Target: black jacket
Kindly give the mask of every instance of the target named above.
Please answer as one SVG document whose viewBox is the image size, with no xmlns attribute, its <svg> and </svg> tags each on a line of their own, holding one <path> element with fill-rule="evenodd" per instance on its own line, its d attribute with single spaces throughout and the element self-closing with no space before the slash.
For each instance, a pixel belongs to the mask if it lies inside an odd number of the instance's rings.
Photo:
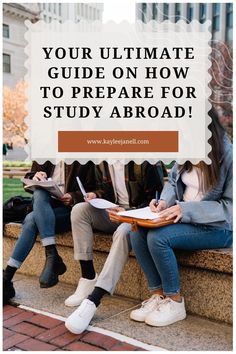
<svg viewBox="0 0 236 354">
<path fill-rule="evenodd" d="M 157 190 L 160 196 L 164 184 L 163 175 L 159 175 L 157 164 L 152 165 L 146 161 L 139 166 L 132 161 L 125 165 L 125 177 L 126 187 L 128 192 L 129 198 L 129 204 L 131 208 L 139 208 L 143 207 L 148 206 L 150 202 L 155 196 Z M 96 182 L 97 188 L 94 192 L 98 195 L 97 196 L 108 200 L 115 203 L 115 195 L 109 170 L 108 162 L 103 162 L 96 166 Z M 161 167 L 164 169 L 164 167 L 161 163 Z M 163 172 L 165 176 L 165 170 Z"/>
</svg>

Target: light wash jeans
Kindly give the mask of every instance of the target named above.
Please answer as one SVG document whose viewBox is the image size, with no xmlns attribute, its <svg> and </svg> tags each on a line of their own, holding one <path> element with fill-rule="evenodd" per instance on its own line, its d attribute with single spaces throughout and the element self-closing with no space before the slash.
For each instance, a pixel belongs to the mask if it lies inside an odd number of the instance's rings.
<svg viewBox="0 0 236 354">
<path fill-rule="evenodd" d="M 39 234 L 43 247 L 44 246 L 55 244 L 55 234 L 71 230 L 70 218 L 71 208 L 66 206 L 62 203 L 52 198 L 48 192 L 38 188 L 34 193 L 33 198 L 33 211 L 27 215 L 22 225 L 22 230 L 17 241 L 12 254 L 7 263 L 8 265 L 19 268 L 30 252 L 36 240 L 37 235 Z"/>
<path fill-rule="evenodd" d="M 173 295 L 179 293 L 180 287 L 179 275 L 177 261 L 174 253 L 174 249 L 179 249 L 192 251 L 193 250 L 209 249 L 230 247 L 232 244 L 232 231 L 214 228 L 204 225 L 184 224 L 176 224 L 154 229 L 148 229 L 140 228 L 138 232 L 131 232 L 130 237 L 132 248 L 136 255 L 138 261 L 147 278 L 150 290 L 153 290 L 162 288 L 165 295 Z"/>
</svg>

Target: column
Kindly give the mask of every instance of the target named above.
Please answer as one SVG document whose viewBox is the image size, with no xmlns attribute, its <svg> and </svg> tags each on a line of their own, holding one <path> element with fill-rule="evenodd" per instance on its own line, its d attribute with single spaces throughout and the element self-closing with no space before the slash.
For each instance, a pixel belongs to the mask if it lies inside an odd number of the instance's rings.
<svg viewBox="0 0 236 354">
<path fill-rule="evenodd" d="M 69 3 L 67 4 L 68 8 L 68 19 L 72 21 L 76 21 L 76 15 L 75 10 L 77 3 Z"/>
<path fill-rule="evenodd" d="M 213 4 L 211 3 L 207 3 L 206 14 L 206 20 L 210 20 L 211 22 L 212 23 L 213 6 Z M 212 24 L 211 25 L 211 32 L 213 36 L 212 29 Z"/>
<path fill-rule="evenodd" d="M 140 3 L 136 3 L 135 6 L 135 21 L 141 21 L 142 19 L 141 12 L 142 8 L 142 4 Z"/>
<path fill-rule="evenodd" d="M 169 3 L 169 19 L 171 22 L 175 22 L 175 3 Z"/>
<path fill-rule="evenodd" d="M 68 19 L 69 13 L 68 4 L 66 3 L 61 3 L 61 17 L 62 21 L 64 21 Z"/>
<path fill-rule="evenodd" d="M 187 3 L 181 3 L 181 20 L 187 21 Z"/>
<path fill-rule="evenodd" d="M 219 36 L 219 40 L 224 41 L 226 40 L 226 3 L 221 3 L 220 14 L 220 24 L 219 33 L 220 31 Z"/>
<path fill-rule="evenodd" d="M 157 14 L 157 18 L 158 22 L 162 22 L 163 20 L 163 16 L 164 4 L 162 3 L 158 3 Z"/>
<path fill-rule="evenodd" d="M 194 6 L 193 19 L 199 20 L 199 3 L 194 3 Z"/>
<path fill-rule="evenodd" d="M 153 19 L 153 10 L 152 5 L 154 4 L 150 3 L 147 3 L 146 16 L 145 15 L 146 20 L 146 24 L 147 23 Z"/>
</svg>

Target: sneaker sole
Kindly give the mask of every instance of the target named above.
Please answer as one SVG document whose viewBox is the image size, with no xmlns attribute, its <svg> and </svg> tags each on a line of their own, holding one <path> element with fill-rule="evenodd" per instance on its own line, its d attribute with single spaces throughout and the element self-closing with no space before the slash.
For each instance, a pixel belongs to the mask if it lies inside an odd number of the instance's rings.
<svg viewBox="0 0 236 354">
<path fill-rule="evenodd" d="M 170 325 L 175 323 L 176 322 L 183 320 L 186 318 L 186 314 L 184 315 L 180 315 L 176 317 L 174 321 L 172 320 L 173 321 L 168 321 L 160 323 L 157 322 L 148 319 L 144 322 L 148 325 L 156 327 L 162 327 Z"/>
<path fill-rule="evenodd" d="M 139 317 L 131 316 L 130 314 L 130 319 L 134 321 L 138 322 L 142 323 L 140 322 L 145 322 L 145 318 L 143 319 L 137 318 Z"/>
<path fill-rule="evenodd" d="M 79 331 L 77 330 L 72 326 L 65 322 L 65 326 L 71 333 L 75 334 L 79 334 L 83 333 L 86 329 L 82 330 L 84 331 Z"/>
</svg>

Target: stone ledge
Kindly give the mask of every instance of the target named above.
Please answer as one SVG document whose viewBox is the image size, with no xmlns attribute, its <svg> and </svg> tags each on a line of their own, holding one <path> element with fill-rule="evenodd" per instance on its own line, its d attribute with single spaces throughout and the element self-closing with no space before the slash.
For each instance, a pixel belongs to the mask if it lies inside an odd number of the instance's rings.
<svg viewBox="0 0 236 354">
<path fill-rule="evenodd" d="M 228 323 L 232 323 L 232 250 L 224 249 L 218 250 L 191 252 L 178 252 L 177 258 L 180 265 L 181 291 L 186 300 L 186 312 L 200 315 L 211 319 Z M 150 296 L 146 279 L 132 252 L 125 266 L 115 290 L 115 294 L 121 296 L 130 298 L 141 301 Z M 67 267 L 67 272 L 60 277 L 60 281 L 66 283 L 76 286 L 80 277 L 80 267 L 78 267 L 78 262 L 73 260 L 73 247 L 72 234 L 69 232 L 62 235 L 58 235 L 57 241 L 59 254 L 61 254 Z M 19 273 L 29 275 L 39 276 L 43 268 L 45 259 L 43 248 L 38 240 L 24 263 L 20 269 Z M 96 233 L 94 245 L 94 263 L 96 271 L 99 273 L 104 265 L 111 243 L 112 239 L 111 235 L 107 235 L 100 233 Z M 21 225 L 13 224 L 9 224 L 5 226 L 4 235 L 3 246 L 4 265 L 12 252 L 15 242 L 21 230 Z"/>
<path fill-rule="evenodd" d="M 212 270 L 218 272 L 226 273 L 232 275 L 233 271 L 233 251 L 231 247 L 226 249 L 214 249 L 210 250 L 192 251 L 193 252 L 186 251 L 176 251 L 178 261 L 180 265 L 190 266 L 207 270 Z"/>
<path fill-rule="evenodd" d="M 208 270 L 212 270 L 218 272 L 232 274 L 233 272 L 233 252 L 231 248 L 227 249 L 221 249 L 205 250 L 188 252 L 182 251 L 176 251 L 178 261 L 180 265 L 185 266 L 189 266 Z M 99 232 L 95 232 L 94 249 L 96 251 L 104 252 L 108 253 L 111 246 L 112 240 L 112 235 Z M 4 236 L 18 239 L 17 238 L 21 230 L 21 224 L 10 223 L 5 225 L 4 230 Z M 57 236 L 57 245 L 64 246 L 73 248 L 73 242 L 71 232 L 68 232 Z M 132 252 L 131 254 L 133 257 L 134 255 Z"/>
</svg>

